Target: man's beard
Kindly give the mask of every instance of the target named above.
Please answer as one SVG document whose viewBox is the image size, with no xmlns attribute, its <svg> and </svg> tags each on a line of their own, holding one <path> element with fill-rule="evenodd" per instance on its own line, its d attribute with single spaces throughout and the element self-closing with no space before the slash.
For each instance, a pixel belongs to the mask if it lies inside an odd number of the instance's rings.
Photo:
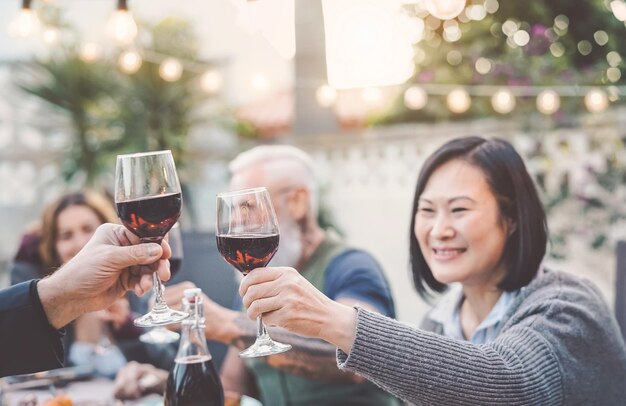
<svg viewBox="0 0 626 406">
<path fill-rule="evenodd" d="M 297 223 L 289 219 L 280 223 L 280 239 L 278 251 L 269 263 L 270 266 L 283 266 L 294 267 L 299 264 L 303 251 L 303 246 L 300 229 Z"/>
</svg>

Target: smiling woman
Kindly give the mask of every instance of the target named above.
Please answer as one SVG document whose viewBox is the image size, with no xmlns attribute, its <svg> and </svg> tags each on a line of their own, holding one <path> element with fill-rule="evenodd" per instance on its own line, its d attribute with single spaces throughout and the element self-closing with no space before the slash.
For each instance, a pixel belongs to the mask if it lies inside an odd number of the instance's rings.
<svg viewBox="0 0 626 406">
<path fill-rule="evenodd" d="M 442 283 L 461 282 L 468 284 L 497 284 L 507 271 L 501 262 L 502 253 L 512 223 L 511 219 L 502 219 L 499 213 L 498 204 L 481 170 L 461 160 L 453 160 L 441 166 L 432 176 L 419 200 L 415 221 L 415 232 L 421 251 L 436 280 Z"/>
<path fill-rule="evenodd" d="M 626 350 L 615 320 L 601 295 L 591 283 L 568 274 L 544 269 L 541 264 L 546 251 L 547 231 L 545 216 L 537 191 L 521 158 L 511 145 L 504 140 L 468 137 L 451 140 L 433 153 L 425 162 L 417 182 L 410 228 L 410 251 L 413 276 L 417 292 L 425 297 L 448 290 L 445 296 L 425 318 L 419 330 L 358 307 L 354 308 L 332 301 L 317 290 L 292 268 L 260 268 L 252 271 L 243 281 L 239 289 L 250 318 L 263 313 L 265 321 L 304 336 L 324 339 L 338 347 L 337 361 L 340 368 L 361 375 L 406 401 L 421 404 L 502 404 L 547 405 L 621 404 L 626 398 Z"/>
</svg>

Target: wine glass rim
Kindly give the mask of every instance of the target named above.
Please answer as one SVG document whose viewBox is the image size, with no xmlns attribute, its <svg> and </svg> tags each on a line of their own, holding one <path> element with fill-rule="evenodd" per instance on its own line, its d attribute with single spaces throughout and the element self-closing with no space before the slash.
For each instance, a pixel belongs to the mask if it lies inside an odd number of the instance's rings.
<svg viewBox="0 0 626 406">
<path fill-rule="evenodd" d="M 132 158 L 144 156 L 154 155 L 171 154 L 171 150 L 162 150 L 158 151 L 153 151 L 143 152 L 124 154 L 120 154 L 116 156 L 119 158 Z"/>
<path fill-rule="evenodd" d="M 217 194 L 218 197 L 231 196 L 260 192 L 264 192 L 263 191 L 267 192 L 267 188 L 265 187 L 256 187 L 254 188 L 249 188 L 226 192 L 221 192 Z"/>
</svg>

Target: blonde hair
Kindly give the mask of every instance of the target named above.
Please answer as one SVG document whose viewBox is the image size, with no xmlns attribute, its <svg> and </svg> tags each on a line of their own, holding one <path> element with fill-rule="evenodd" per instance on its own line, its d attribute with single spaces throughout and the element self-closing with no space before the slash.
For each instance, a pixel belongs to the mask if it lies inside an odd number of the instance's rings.
<svg viewBox="0 0 626 406">
<path fill-rule="evenodd" d="M 94 192 L 77 192 L 63 195 L 43 209 L 41 226 L 40 231 L 41 241 L 39 249 L 43 264 L 42 274 L 46 275 L 50 274 L 62 265 L 56 249 L 58 229 L 58 218 L 61 212 L 72 206 L 84 206 L 91 209 L 102 223 L 117 222 L 117 216 L 111 202 L 103 196 Z"/>
</svg>

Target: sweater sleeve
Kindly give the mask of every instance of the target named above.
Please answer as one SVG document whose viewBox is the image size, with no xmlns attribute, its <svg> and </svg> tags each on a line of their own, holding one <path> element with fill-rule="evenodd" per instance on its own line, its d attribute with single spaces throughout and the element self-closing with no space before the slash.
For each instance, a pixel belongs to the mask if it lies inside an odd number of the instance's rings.
<svg viewBox="0 0 626 406">
<path fill-rule="evenodd" d="M 339 368 L 357 373 L 372 381 L 385 390 L 411 403 L 446 405 L 455 404 L 474 405 L 549 405 L 562 403 L 563 394 L 559 364 L 548 343 L 532 329 L 525 327 L 515 327 L 500 335 L 496 341 L 485 345 L 476 345 L 417 329 L 369 311 L 358 308 L 356 337 L 349 355 L 338 349 L 337 358 Z"/>
</svg>

